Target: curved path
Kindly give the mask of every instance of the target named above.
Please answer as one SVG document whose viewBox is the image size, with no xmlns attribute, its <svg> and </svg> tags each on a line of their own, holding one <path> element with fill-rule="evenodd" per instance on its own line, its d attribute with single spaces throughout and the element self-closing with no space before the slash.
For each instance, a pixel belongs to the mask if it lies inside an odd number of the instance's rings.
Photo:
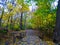
<svg viewBox="0 0 60 45">
<path fill-rule="evenodd" d="M 21 41 L 17 42 L 17 45 L 46 45 L 48 44 L 44 41 L 43 41 L 36 35 L 35 34 L 34 30 L 26 30 L 26 35 Z M 37 31 L 37 33 L 38 33 L 38 32 Z"/>
</svg>

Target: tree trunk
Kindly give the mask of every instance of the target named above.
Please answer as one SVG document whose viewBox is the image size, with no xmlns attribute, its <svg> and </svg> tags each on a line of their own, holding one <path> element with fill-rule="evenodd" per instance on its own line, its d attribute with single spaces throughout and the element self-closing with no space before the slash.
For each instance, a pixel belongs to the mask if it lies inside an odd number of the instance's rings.
<svg viewBox="0 0 60 45">
<path fill-rule="evenodd" d="M 24 20 L 24 28 L 26 31 L 26 21 L 27 15 L 25 11 Z"/>
<path fill-rule="evenodd" d="M 13 20 L 11 19 L 13 19 L 11 15 L 10 19 L 11 17 L 10 22 L 10 28 L 13 29 Z"/>
<path fill-rule="evenodd" d="M 23 25 L 22 23 L 23 17 L 23 12 L 21 12 L 20 24 L 20 28 L 22 31 L 23 27 L 22 29 Z"/>
<path fill-rule="evenodd" d="M 4 10 L 3 8 L 0 20 L 0 28 L 1 26 L 2 20 L 4 12 Z"/>
<path fill-rule="evenodd" d="M 10 19 L 10 15 L 9 18 L 8 17 L 6 28 L 8 29 L 9 24 L 8 24 Z"/>
<path fill-rule="evenodd" d="M 54 32 L 53 38 L 55 42 L 60 42 L 60 0 L 59 0 L 57 9 L 56 18 L 56 24 Z"/>
</svg>

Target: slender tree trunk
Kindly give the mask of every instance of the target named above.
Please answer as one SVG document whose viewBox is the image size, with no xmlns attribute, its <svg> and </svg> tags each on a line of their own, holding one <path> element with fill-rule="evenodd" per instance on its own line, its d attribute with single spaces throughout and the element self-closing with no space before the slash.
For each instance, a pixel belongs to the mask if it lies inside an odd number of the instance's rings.
<svg viewBox="0 0 60 45">
<path fill-rule="evenodd" d="M 0 28 L 1 26 L 2 20 L 4 12 L 4 10 L 3 8 L 0 20 Z"/>
<path fill-rule="evenodd" d="M 23 12 L 21 12 L 20 24 L 20 28 L 22 31 L 23 27 L 22 29 L 23 25 L 22 23 L 23 17 Z"/>
<path fill-rule="evenodd" d="M 27 16 L 25 12 L 25 15 L 24 24 L 24 28 L 26 31 L 26 20 Z"/>
<path fill-rule="evenodd" d="M 8 25 L 10 18 L 10 16 L 9 16 L 6 27 L 8 30 L 9 23 Z"/>
<path fill-rule="evenodd" d="M 9 18 L 11 18 L 10 21 L 10 28 L 13 29 L 13 25 L 12 16 Z"/>
<path fill-rule="evenodd" d="M 54 41 L 58 43 L 59 41 L 60 43 L 60 0 L 59 0 L 57 9 L 56 18 L 56 24 L 53 37 Z"/>
</svg>

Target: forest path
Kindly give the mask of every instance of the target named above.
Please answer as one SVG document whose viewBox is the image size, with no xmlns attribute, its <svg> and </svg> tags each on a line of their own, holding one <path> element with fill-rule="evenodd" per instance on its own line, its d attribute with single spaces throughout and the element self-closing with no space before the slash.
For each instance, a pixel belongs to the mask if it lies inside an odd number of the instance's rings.
<svg viewBox="0 0 60 45">
<path fill-rule="evenodd" d="M 19 45 L 47 45 L 47 43 L 46 42 L 41 40 L 38 35 L 35 35 L 39 32 L 38 31 L 30 30 L 26 30 L 26 36 L 21 40 L 23 41 L 20 41 L 16 44 Z"/>
<path fill-rule="evenodd" d="M 21 36 L 24 36 L 23 38 L 20 39 L 20 37 L 18 38 L 18 41 L 16 40 L 17 37 L 15 37 L 13 36 L 13 38 L 12 41 L 10 42 L 10 45 L 55 45 L 52 41 L 49 41 L 49 40 L 42 40 L 41 37 L 38 36 L 41 36 L 41 35 L 44 36 L 44 35 L 41 34 L 42 32 L 38 31 L 38 30 L 22 30 L 22 31 L 18 31 L 19 32 L 15 31 L 11 33 L 14 33 L 15 36 L 19 36 L 21 32 L 22 34 Z M 9 43 L 7 43 L 9 40 L 6 43 L 9 45 Z M 15 43 L 13 43 L 14 41 Z M 24 35 L 25 35 L 25 36 Z"/>
</svg>

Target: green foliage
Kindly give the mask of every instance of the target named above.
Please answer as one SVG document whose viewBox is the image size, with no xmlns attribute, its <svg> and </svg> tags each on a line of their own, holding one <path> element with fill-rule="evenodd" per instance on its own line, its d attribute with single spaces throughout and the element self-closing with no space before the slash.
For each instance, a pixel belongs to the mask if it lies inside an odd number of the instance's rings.
<svg viewBox="0 0 60 45">
<path fill-rule="evenodd" d="M 24 0 L 16 0 L 16 6 L 14 7 L 12 4 L 8 2 L 7 5 L 8 12 L 2 12 L 2 15 L 0 15 L 1 19 L 3 21 L 3 23 L 1 22 L 2 23 L 2 27 L 6 27 L 7 26 L 8 29 L 14 29 L 15 30 L 15 29 L 17 30 L 21 28 L 19 26 L 21 25 L 17 23 L 20 23 L 20 17 L 18 17 L 19 18 L 18 21 L 10 17 L 14 17 L 16 14 L 19 15 L 22 11 L 23 13 L 29 11 L 29 7 L 28 7 L 28 4 L 24 2 Z M 1 9 L 2 11 L 5 11 Z M 23 26 L 23 29 L 24 29 L 24 26 Z M 17 22 L 16 24 L 15 22 Z M 11 20 L 12 20 L 12 23 Z M 20 7 L 21 6 L 21 7 Z M 18 13 L 18 14 L 17 13 Z M 16 19 L 17 19 L 17 18 Z M 15 21 L 14 21 L 15 20 Z M 12 25 L 13 24 L 13 25 Z"/>
<path fill-rule="evenodd" d="M 19 25 L 15 24 L 13 28 L 14 30 L 18 31 L 20 29 Z"/>
<path fill-rule="evenodd" d="M 7 31 L 6 30 L 0 30 L 0 34 L 5 34 L 3 35 L 7 34 Z"/>
<path fill-rule="evenodd" d="M 31 17 L 32 17 L 31 20 L 28 21 L 31 23 L 29 27 L 27 28 L 32 27 L 32 29 L 40 29 L 38 30 L 42 31 L 47 35 L 48 35 L 52 36 L 55 25 L 56 20 L 55 22 L 56 19 L 56 9 L 52 9 L 51 11 L 51 3 L 52 3 L 56 0 L 35 0 L 37 3 L 38 9 L 34 12 L 33 13 Z"/>
<path fill-rule="evenodd" d="M 22 27 L 23 27 L 23 29 L 25 29 L 25 22 L 24 21 L 26 21 L 26 27 L 30 29 L 32 28 L 32 29 L 38 29 L 45 32 L 48 32 L 48 30 L 50 30 L 50 32 L 53 32 L 55 25 L 56 14 L 55 14 L 56 13 L 56 9 L 53 9 L 51 10 L 51 3 L 53 3 L 55 0 L 33 0 L 34 2 L 37 2 L 36 5 L 38 8 L 36 9 L 36 11 L 32 12 L 32 14 L 28 14 L 28 16 L 26 18 L 28 17 L 28 19 L 25 19 L 24 17 L 26 16 L 23 16 L 24 19 L 21 20 L 24 20 L 22 22 L 23 23 L 23 26 Z M 3 16 L 2 19 L 3 21 L 6 21 L 4 23 L 2 23 L 2 26 L 5 27 L 8 24 L 8 28 L 11 29 L 13 28 L 14 30 L 19 30 L 20 29 L 20 24 L 17 24 L 20 23 L 20 18 L 17 20 L 17 17 L 16 20 L 12 18 L 12 22 L 11 22 L 11 17 L 14 17 L 18 13 L 18 14 L 22 12 L 24 13 L 24 12 L 29 12 L 29 5 L 28 5 L 28 2 L 30 4 L 30 2 L 31 0 L 26 0 L 27 3 L 24 2 L 25 0 L 16 0 L 17 2 L 16 6 L 15 7 L 11 3 L 6 4 L 8 5 L 8 10 L 10 11 L 6 13 L 3 13 Z M 29 19 L 30 15 L 31 15 L 31 19 Z M 24 15 L 27 15 L 27 14 L 24 14 Z M 17 22 L 16 24 L 15 22 Z M 8 20 L 10 20 L 8 21 Z M 12 9 L 12 10 L 11 10 Z M 1 16 L 0 16 L 1 17 Z M 26 20 L 27 20 L 27 21 Z M 12 24 L 11 24 L 12 23 Z"/>
</svg>

